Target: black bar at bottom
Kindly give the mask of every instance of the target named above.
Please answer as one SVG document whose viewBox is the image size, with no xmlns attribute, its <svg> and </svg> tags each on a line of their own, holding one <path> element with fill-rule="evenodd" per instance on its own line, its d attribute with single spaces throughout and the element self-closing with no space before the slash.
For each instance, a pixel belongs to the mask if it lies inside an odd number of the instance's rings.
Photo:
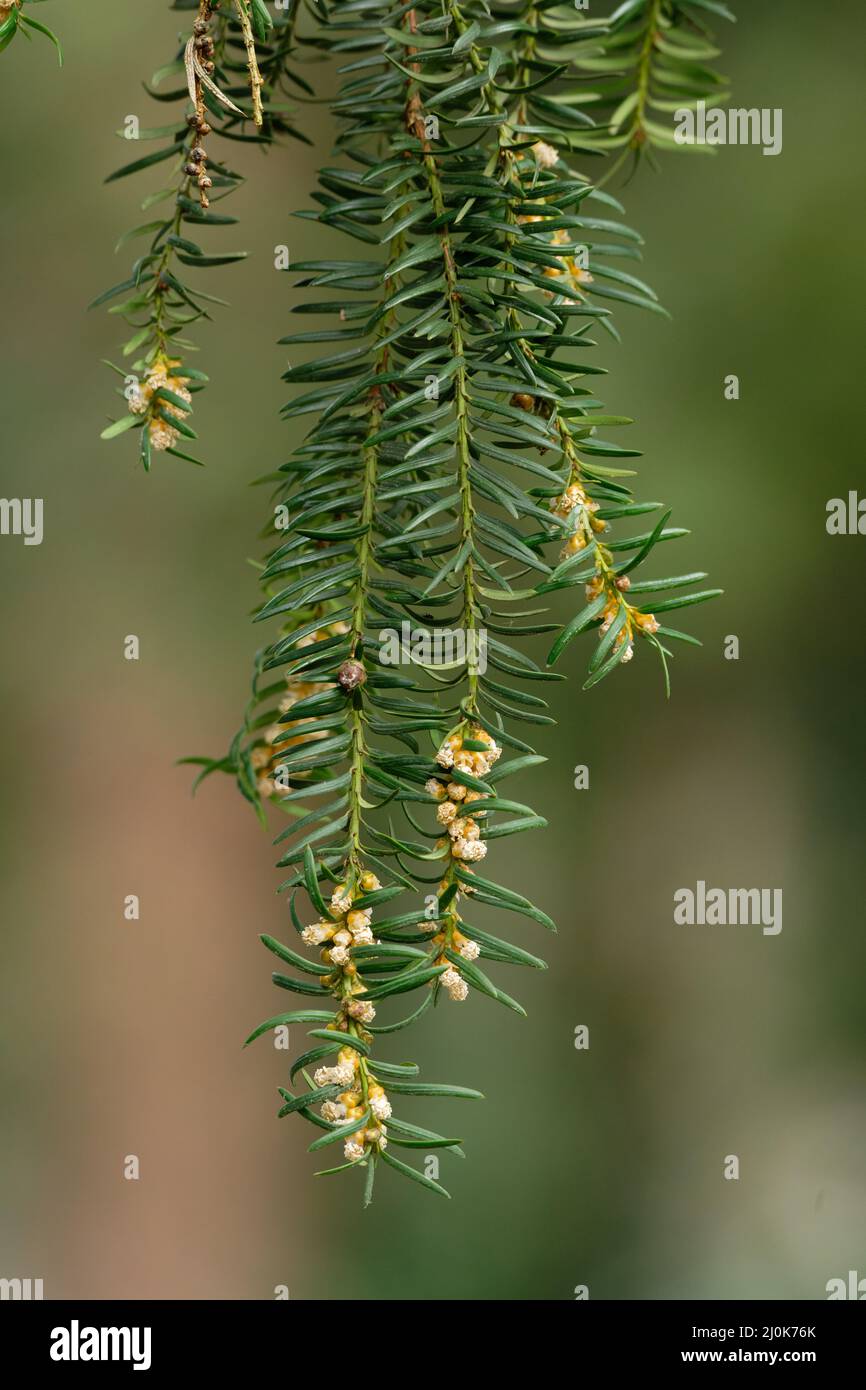
<svg viewBox="0 0 866 1390">
<path fill-rule="evenodd" d="M 568 1361 L 576 1374 L 587 1368 L 664 1370 L 705 1365 L 812 1366 L 823 1373 L 862 1363 L 864 1325 L 859 1314 L 834 1302 L 634 1302 L 508 1303 L 479 1301 L 457 1306 L 442 1299 L 423 1304 L 282 1302 L 135 1302 L 57 1301 L 0 1303 L 0 1366 L 61 1376 L 98 1374 L 100 1369 L 158 1377 L 183 1371 L 252 1374 L 258 1379 L 270 1370 L 282 1376 L 311 1360 L 320 1360 L 325 1375 L 349 1365 L 378 1367 L 377 1375 L 393 1373 L 401 1382 L 421 1371 L 441 1354 L 438 1376 L 458 1348 L 483 1361 L 486 1373 L 502 1362 L 515 1371 L 514 1352 L 543 1363 L 569 1349 Z"/>
</svg>

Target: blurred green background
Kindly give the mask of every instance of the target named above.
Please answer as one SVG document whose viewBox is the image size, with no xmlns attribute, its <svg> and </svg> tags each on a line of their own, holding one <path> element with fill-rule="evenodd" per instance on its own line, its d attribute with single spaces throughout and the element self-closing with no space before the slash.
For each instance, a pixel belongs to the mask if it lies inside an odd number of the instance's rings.
<svg viewBox="0 0 866 1390">
<path fill-rule="evenodd" d="M 277 421 L 293 277 L 275 278 L 273 246 L 309 255 L 317 234 L 290 213 L 309 204 L 315 155 L 303 146 L 242 156 L 250 180 L 235 200 L 242 226 L 213 236 L 252 252 L 245 265 L 215 273 L 233 305 L 200 334 L 213 384 L 197 412 L 210 466 L 203 472 L 163 457 L 146 478 L 128 441 L 100 443 L 114 381 L 98 359 L 118 356 L 118 323 L 84 305 L 125 273 L 129 251 L 111 252 L 159 176 L 102 185 L 126 151 L 114 134 L 128 113 L 163 122 L 139 84 L 172 54 L 179 19 L 162 2 L 58 4 L 39 9 L 65 40 L 62 72 L 48 44 L 17 42 L 0 60 L 0 383 L 2 496 L 44 496 L 46 536 L 40 548 L 1 538 L 4 752 L 0 979 L 0 1277 L 44 1277 L 46 1297 L 270 1298 L 285 1283 L 293 1298 L 570 1299 L 580 1283 L 596 1298 L 823 1298 L 827 1279 L 866 1267 L 862 846 L 863 537 L 827 537 L 826 500 L 865 487 L 861 452 L 863 265 L 859 3 L 749 0 L 735 29 L 721 25 L 735 105 L 784 108 L 784 153 L 772 159 L 749 147 L 668 160 L 624 191 L 630 220 L 646 234 L 646 273 L 674 317 L 623 315 L 623 348 L 606 347 L 605 404 L 637 418 L 642 494 L 670 502 L 692 536 L 676 545 L 676 569 L 707 569 L 726 596 L 684 622 L 706 645 L 679 651 L 670 703 L 648 652 L 592 693 L 579 692 L 587 648 L 574 644 L 566 664 L 576 679 L 556 690 L 562 724 L 538 740 L 550 761 L 518 790 L 551 816 L 548 831 L 510 841 L 500 873 L 559 920 L 558 938 L 511 917 L 506 928 L 551 966 L 505 982 L 530 1011 L 524 1021 L 484 999 L 438 1010 L 387 1054 L 415 1056 L 427 1077 L 478 1086 L 486 1103 L 409 1102 L 407 1116 L 466 1139 L 468 1160 L 441 1159 L 450 1204 L 383 1174 L 366 1214 L 353 1181 L 314 1179 L 306 1128 L 273 1120 L 286 1054 L 239 1047 L 250 1026 L 279 1008 L 257 933 L 285 931 L 270 843 L 227 780 L 209 782 L 194 802 L 179 755 L 222 752 L 239 719 L 256 638 L 247 621 L 264 495 L 246 484 L 287 457 L 290 432 Z M 696 883 L 784 888 L 784 931 L 674 926 L 673 891 Z M 141 895 L 141 921 L 124 921 L 123 898 Z M 126 634 L 141 637 L 141 661 L 122 659 Z M 726 374 L 740 375 L 741 400 L 724 400 Z M 140 1157 L 140 1181 L 123 1180 L 125 1155 Z M 725 635 L 740 637 L 740 661 L 723 659 Z M 573 789 L 575 765 L 590 766 L 590 790 Z M 740 1181 L 723 1180 L 727 1154 L 739 1155 Z M 307 128 L 325 136 L 321 111 L 306 110 Z M 579 1024 L 591 1030 L 588 1052 L 572 1045 Z"/>
</svg>

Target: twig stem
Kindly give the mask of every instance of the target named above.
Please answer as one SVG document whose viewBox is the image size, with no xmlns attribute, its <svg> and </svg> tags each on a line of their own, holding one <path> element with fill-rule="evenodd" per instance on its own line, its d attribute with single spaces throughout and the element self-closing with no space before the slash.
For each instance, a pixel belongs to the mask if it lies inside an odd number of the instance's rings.
<svg viewBox="0 0 866 1390">
<path fill-rule="evenodd" d="M 261 94 L 263 81 L 258 64 L 250 16 L 246 0 L 234 0 L 241 27 L 246 50 L 253 109 L 253 117 L 256 127 L 261 127 L 263 123 L 263 110 Z"/>
</svg>

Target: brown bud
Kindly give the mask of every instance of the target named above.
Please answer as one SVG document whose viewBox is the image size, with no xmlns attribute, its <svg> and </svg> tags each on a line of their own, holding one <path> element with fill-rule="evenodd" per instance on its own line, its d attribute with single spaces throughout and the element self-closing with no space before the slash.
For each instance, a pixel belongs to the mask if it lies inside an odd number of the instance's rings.
<svg viewBox="0 0 866 1390">
<path fill-rule="evenodd" d="M 511 398 L 511 404 L 516 407 L 525 410 L 533 410 L 534 406 L 534 398 L 524 393 L 515 393 Z"/>
<path fill-rule="evenodd" d="M 629 590 L 631 586 L 631 580 L 626 576 L 619 576 L 615 582 L 615 586 L 619 591 L 624 592 Z"/>
<path fill-rule="evenodd" d="M 366 671 L 361 663 L 353 659 L 348 659 L 340 666 L 337 676 L 338 682 L 344 691 L 348 693 L 355 689 L 366 681 Z"/>
<path fill-rule="evenodd" d="M 191 160 L 197 162 L 202 162 L 206 160 L 207 156 L 205 151 L 202 147 L 198 146 L 192 150 L 190 156 Z"/>
<path fill-rule="evenodd" d="M 198 181 L 198 187 L 203 190 L 211 188 L 213 182 L 211 178 L 205 174 L 200 174 Z"/>
<path fill-rule="evenodd" d="M 198 166 L 190 162 L 185 165 L 183 172 L 188 176 L 196 176 L 199 172 Z"/>
</svg>

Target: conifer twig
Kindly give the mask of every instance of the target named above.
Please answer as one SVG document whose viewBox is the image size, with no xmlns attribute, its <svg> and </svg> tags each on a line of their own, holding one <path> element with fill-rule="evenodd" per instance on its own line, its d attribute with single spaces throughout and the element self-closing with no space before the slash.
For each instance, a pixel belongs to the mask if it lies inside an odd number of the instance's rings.
<svg viewBox="0 0 866 1390">
<path fill-rule="evenodd" d="M 260 128 L 263 123 L 263 109 L 261 95 L 263 81 L 258 63 L 255 42 L 249 12 L 244 0 L 235 0 L 235 7 L 238 15 L 247 56 L 247 61 L 253 108 L 253 117 L 255 125 Z"/>
</svg>

